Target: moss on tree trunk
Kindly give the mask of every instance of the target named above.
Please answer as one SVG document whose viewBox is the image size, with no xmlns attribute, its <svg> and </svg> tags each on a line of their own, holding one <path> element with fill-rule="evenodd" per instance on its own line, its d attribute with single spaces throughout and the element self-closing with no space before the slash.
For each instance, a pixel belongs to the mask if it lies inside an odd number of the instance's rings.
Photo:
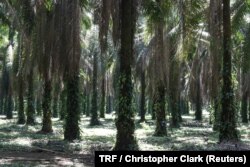
<svg viewBox="0 0 250 167">
<path fill-rule="evenodd" d="M 221 142 L 226 141 L 234 141 L 239 139 L 238 133 L 236 129 L 235 109 L 234 106 L 234 97 L 232 81 L 232 67 L 231 46 L 231 32 L 230 11 L 230 0 L 223 0 L 223 36 L 224 34 L 223 41 L 223 52 L 224 50 L 223 57 L 223 78 L 222 97 L 221 101 L 222 105 L 222 110 L 220 119 L 221 119 L 219 138 L 220 143 Z"/>
<path fill-rule="evenodd" d="M 167 123 L 166 122 L 165 105 L 165 89 L 163 85 L 160 85 L 157 89 L 157 91 L 155 95 L 155 99 L 154 108 L 156 115 L 156 128 L 154 134 L 156 136 L 165 136 L 167 135 L 167 131 L 166 127 Z"/>
<path fill-rule="evenodd" d="M 70 141 L 81 138 L 80 137 L 80 130 L 79 126 L 80 116 L 80 103 L 79 84 L 79 78 L 78 73 L 74 73 L 76 74 L 68 77 L 67 86 L 67 112 L 65 122 L 65 124 L 64 139 Z"/>
<path fill-rule="evenodd" d="M 113 150 L 138 150 L 138 145 L 134 134 L 135 128 L 134 117 L 134 113 L 132 109 L 132 96 L 133 90 L 131 74 L 131 69 L 133 53 L 134 36 L 135 30 L 135 5 L 133 0 L 121 0 L 121 13 L 120 17 L 121 23 L 121 47 L 119 61 L 120 69 L 119 67 L 118 94 L 118 117 L 115 124 L 116 124 L 117 131 L 116 138 L 116 142 Z"/>
</svg>

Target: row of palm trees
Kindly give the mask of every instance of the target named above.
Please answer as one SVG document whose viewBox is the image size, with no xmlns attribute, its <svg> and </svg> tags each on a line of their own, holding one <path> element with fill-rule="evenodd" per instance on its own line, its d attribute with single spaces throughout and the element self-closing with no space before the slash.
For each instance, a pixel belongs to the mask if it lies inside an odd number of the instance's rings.
<svg viewBox="0 0 250 167">
<path fill-rule="evenodd" d="M 181 114 L 189 113 L 190 106 L 194 106 L 196 120 L 202 121 L 202 107 L 207 103 L 214 107 L 210 115 L 215 129 L 220 132 L 220 141 L 229 140 L 237 140 L 239 136 L 236 130 L 235 107 L 232 73 L 235 73 L 233 69 L 231 52 L 237 55 L 243 54 L 242 109 L 242 122 L 248 122 L 247 113 L 249 94 L 247 81 L 249 69 L 248 62 L 249 39 L 247 35 L 250 26 L 246 23 L 245 14 L 249 9 L 249 4 L 243 0 L 237 0 L 230 9 L 230 0 L 191 1 L 187 0 L 170 1 L 166 0 L 147 0 L 143 1 L 123 0 L 97 0 L 92 2 L 76 0 L 72 1 L 68 0 L 50 1 L 42 0 L 34 1 L 26 0 L 22 1 L 6 0 L 0 2 L 1 6 L 0 19 L 9 29 L 7 48 L 15 45 L 13 41 L 17 41 L 17 47 L 12 66 L 8 66 L 7 56 L 3 56 L 2 77 L 2 88 L 0 101 L 8 118 L 12 118 L 13 102 L 13 97 L 18 100 L 18 123 L 31 125 L 35 123 L 35 109 L 39 112 L 39 105 L 43 112 L 42 133 L 49 133 L 53 131 L 51 117 L 58 115 L 58 101 L 61 101 L 60 117 L 65 120 L 64 138 L 71 141 L 80 137 L 80 131 L 79 124 L 81 107 L 87 116 L 91 114 L 91 125 L 100 125 L 99 117 L 105 117 L 105 104 L 110 112 L 114 102 L 117 116 L 116 123 L 117 131 L 116 142 L 114 150 L 138 150 L 138 146 L 134 134 L 135 128 L 133 102 L 137 84 L 141 87 L 140 110 L 141 122 L 145 121 L 146 101 L 150 104 L 148 108 L 156 118 L 156 127 L 154 135 L 159 136 L 167 135 L 166 107 L 169 109 L 171 117 L 170 126 L 178 129 L 182 120 Z M 99 43 L 93 39 L 97 31 L 88 30 L 91 26 L 91 16 L 93 21 L 93 27 L 99 26 Z M 24 112 L 24 104 L 27 91 L 27 113 Z M 241 49 L 235 50 L 231 46 L 240 46 L 245 45 Z M 38 83 L 36 74 L 38 73 L 43 84 Z M 241 20 L 240 26 L 235 26 L 236 20 Z M 100 105 L 98 105 L 98 90 L 100 94 Z M 244 39 L 238 38 L 239 33 L 243 34 Z M 240 63 L 234 63 L 238 70 Z M 233 14 L 232 25 L 230 18 Z M 230 40 L 232 33 L 234 40 Z M 116 98 L 113 103 L 111 97 Z M 52 113 L 52 101 L 54 109 Z"/>
</svg>

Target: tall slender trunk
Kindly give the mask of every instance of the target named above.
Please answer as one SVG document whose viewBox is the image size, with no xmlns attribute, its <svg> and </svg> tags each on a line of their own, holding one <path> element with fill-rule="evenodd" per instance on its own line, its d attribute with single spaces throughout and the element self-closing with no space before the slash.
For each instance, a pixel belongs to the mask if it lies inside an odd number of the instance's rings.
<svg viewBox="0 0 250 167">
<path fill-rule="evenodd" d="M 210 0 L 210 12 L 209 27 L 209 31 L 211 35 L 211 39 L 210 44 L 211 42 L 210 49 L 211 60 L 212 64 L 211 69 L 212 73 L 211 86 L 211 102 L 213 106 L 213 115 L 214 119 L 213 124 L 213 130 L 218 130 L 219 128 L 220 120 L 219 116 L 221 111 L 220 102 L 219 98 L 218 98 L 220 90 L 220 78 L 222 77 L 220 73 L 221 69 L 222 55 L 222 43 L 223 45 L 222 38 L 222 0 Z"/>
<path fill-rule="evenodd" d="M 165 87 L 163 86 L 158 86 L 157 93 L 156 92 L 154 99 L 155 97 L 154 109 L 156 112 L 156 128 L 154 134 L 156 136 L 163 136 L 167 135 L 167 131 L 166 127 L 167 123 L 166 122 L 165 105 Z"/>
<path fill-rule="evenodd" d="M 0 115 L 3 115 L 4 99 L 3 88 L 2 89 L 3 85 L 1 83 L 0 90 L 1 88 L 0 97 Z M 0 78 L 1 82 L 2 80 L 2 78 Z"/>
<path fill-rule="evenodd" d="M 36 100 L 36 112 L 38 116 L 41 116 L 42 114 L 42 104 L 40 95 L 37 95 Z"/>
<path fill-rule="evenodd" d="M 196 95 L 197 93 L 196 98 L 196 107 L 195 116 L 195 120 L 200 121 L 202 120 L 202 106 L 201 91 L 200 80 L 200 76 L 198 73 L 197 78 L 198 76 L 196 83 L 197 81 L 197 88 Z"/>
<path fill-rule="evenodd" d="M 151 116 L 152 120 L 156 120 L 156 108 L 154 107 L 156 102 L 156 98 L 154 96 L 152 100 L 151 100 L 149 104 L 150 104 L 151 112 Z"/>
<path fill-rule="evenodd" d="M 60 83 L 55 83 L 54 87 L 53 98 L 53 116 L 54 118 L 58 118 L 59 115 L 58 111 L 59 107 L 59 103 L 60 89 Z"/>
<path fill-rule="evenodd" d="M 250 122 L 250 97 L 248 100 L 249 107 L 248 108 L 249 113 L 248 114 L 248 119 Z"/>
<path fill-rule="evenodd" d="M 238 140 L 239 138 L 238 133 L 236 129 L 235 110 L 234 105 L 234 95 L 232 81 L 232 67 L 231 46 L 231 31 L 230 10 L 230 0 L 223 0 L 223 36 L 224 34 L 223 41 L 223 78 L 222 97 L 221 102 L 222 104 L 221 121 L 219 139 L 220 142 L 234 140 Z"/>
<path fill-rule="evenodd" d="M 12 96 L 10 93 L 6 98 L 6 104 L 7 108 L 6 117 L 8 119 L 12 119 L 13 117 L 13 101 Z"/>
<path fill-rule="evenodd" d="M 106 109 L 106 113 L 109 114 L 111 113 L 113 108 L 112 107 L 112 100 L 113 100 L 111 95 L 109 95 L 105 98 L 107 99 L 106 102 L 107 100 Z"/>
<path fill-rule="evenodd" d="M 172 53 L 171 52 L 172 57 L 171 55 L 170 75 L 169 88 L 169 105 L 171 113 L 171 127 L 176 128 L 180 127 L 179 122 L 180 124 L 180 110 L 179 101 L 180 103 L 179 94 L 179 67 L 178 63 L 175 59 Z"/>
<path fill-rule="evenodd" d="M 241 114 L 242 122 L 244 123 L 248 123 L 248 93 L 246 92 L 244 92 L 242 97 L 241 106 Z"/>
<path fill-rule="evenodd" d="M 18 104 L 19 102 L 18 107 L 18 119 L 17 123 L 20 124 L 25 124 L 26 120 L 25 121 L 24 105 L 24 97 L 23 99 L 24 91 L 24 83 L 22 73 L 19 73 L 18 78 L 18 82 L 19 86 L 18 91 Z"/>
<path fill-rule="evenodd" d="M 110 81 L 111 83 L 109 76 L 110 78 L 110 73 L 111 72 L 107 71 L 106 76 L 106 113 L 109 114 L 112 112 L 113 108 L 113 95 L 111 94 Z"/>
<path fill-rule="evenodd" d="M 101 118 L 105 118 L 105 96 L 106 98 L 105 83 L 106 75 L 104 74 L 106 74 L 104 61 L 104 57 L 101 57 L 101 71 L 102 75 L 101 88 L 101 97 L 100 112 L 100 116 Z"/>
<path fill-rule="evenodd" d="M 32 68 L 28 77 L 28 88 L 27 103 L 27 120 L 26 124 L 30 125 L 34 125 L 35 123 L 35 112 L 34 101 L 34 97 L 33 78 L 34 74 L 33 76 L 33 70 Z"/>
<path fill-rule="evenodd" d="M 100 125 L 100 123 L 98 119 L 98 114 L 97 97 L 97 72 L 98 64 L 97 55 L 98 57 L 97 53 L 94 53 L 93 58 L 94 59 L 93 64 L 93 81 L 92 85 L 93 83 L 92 92 L 92 100 L 91 117 L 90 124 L 91 126 Z"/>
<path fill-rule="evenodd" d="M 67 84 L 67 113 L 65 129 L 64 135 L 64 139 L 70 141 L 81 138 L 80 137 L 80 133 L 79 122 L 78 122 L 80 119 L 80 107 L 79 88 L 79 77 L 77 72 L 75 75 L 71 76 L 69 76 Z"/>
<path fill-rule="evenodd" d="M 80 129 L 79 125 L 80 117 L 80 105 L 79 82 L 79 71 L 80 73 L 79 65 L 81 53 L 80 36 L 80 0 L 66 0 L 62 2 L 64 2 L 65 8 L 65 22 L 68 24 L 64 24 L 64 31 L 63 36 L 67 39 L 66 44 L 66 57 L 69 62 L 66 69 L 67 75 L 67 112 L 65 120 L 64 140 L 71 141 L 75 140 L 80 138 Z"/>
<path fill-rule="evenodd" d="M 5 99 L 5 106 L 6 112 L 5 110 L 6 117 L 7 119 L 11 119 L 13 118 L 13 114 L 12 99 L 13 101 L 12 96 L 12 86 L 11 73 L 10 68 L 6 67 L 5 71 L 6 75 L 5 73 L 6 77 L 6 86 L 7 90 Z"/>
<path fill-rule="evenodd" d="M 213 116 L 214 114 L 213 129 L 214 131 L 218 131 L 219 130 L 220 120 L 220 111 L 221 105 L 220 105 L 218 100 L 216 99 L 217 100 L 213 100 L 214 111 Z"/>
<path fill-rule="evenodd" d="M 249 94 L 250 90 L 249 87 L 249 83 L 248 79 L 250 75 L 250 39 L 249 35 L 246 35 L 244 39 L 245 44 L 243 48 L 243 54 L 241 66 L 242 71 L 241 76 L 241 90 L 242 94 L 241 101 L 241 114 L 242 122 L 244 123 L 248 123 L 248 107 L 250 112 L 250 106 L 249 100 L 250 100 Z M 247 30 L 246 34 L 250 34 L 250 26 L 249 24 Z M 249 114 L 249 120 L 250 118 L 250 113 Z"/>
<path fill-rule="evenodd" d="M 87 101 L 87 97 L 86 99 L 87 95 L 87 91 L 85 86 L 83 93 L 83 96 L 81 100 L 82 100 L 82 114 L 85 115 L 86 115 Z"/>
<path fill-rule="evenodd" d="M 61 105 L 60 112 L 60 120 L 64 120 L 65 119 L 65 115 L 67 110 L 67 92 L 66 88 L 64 88 L 60 95 L 60 100 L 61 104 L 60 107 Z"/>
<path fill-rule="evenodd" d="M 51 97 L 52 87 L 51 83 L 52 84 L 50 79 L 45 79 L 44 87 L 43 102 L 43 113 L 42 130 L 40 130 L 44 133 L 49 133 L 53 132 L 52 126 L 52 122 L 51 118 L 52 114 L 51 109 Z"/>
<path fill-rule="evenodd" d="M 135 26 L 135 5 L 133 0 L 122 0 L 121 3 L 121 47 L 119 61 L 120 65 L 119 76 L 119 82 L 118 103 L 119 101 L 118 110 L 118 117 L 115 124 L 117 129 L 116 141 L 115 145 L 113 149 L 116 150 L 138 150 L 138 147 L 136 139 L 134 135 L 135 127 L 134 118 L 134 114 L 132 110 L 132 93 L 133 91 L 131 65 L 132 65 L 133 49 L 134 40 Z"/>
<path fill-rule="evenodd" d="M 162 74 L 160 78 L 157 78 L 157 80 L 155 84 L 154 93 L 154 106 L 156 117 L 156 126 L 154 135 L 157 136 L 162 136 L 167 135 L 166 122 L 165 100 L 165 94 L 164 73 L 162 68 L 160 72 Z M 158 64 L 163 68 L 161 62 L 163 60 L 164 54 L 164 24 L 163 20 L 158 20 L 158 22 L 156 22 L 155 29 L 156 43 L 156 51 L 154 56 L 155 62 L 153 63 Z M 162 0 L 157 0 L 157 5 L 162 6 Z M 155 64 L 155 68 L 157 68 L 156 66 Z"/>
<path fill-rule="evenodd" d="M 86 96 L 86 117 L 89 117 L 90 115 L 90 96 L 88 93 Z"/>
<path fill-rule="evenodd" d="M 145 91 L 146 87 L 145 78 L 145 71 L 142 70 L 141 75 L 141 91 L 140 106 L 140 113 L 141 119 L 140 117 L 140 122 L 144 122 L 145 120 L 145 115 L 146 111 L 145 106 Z"/>
</svg>

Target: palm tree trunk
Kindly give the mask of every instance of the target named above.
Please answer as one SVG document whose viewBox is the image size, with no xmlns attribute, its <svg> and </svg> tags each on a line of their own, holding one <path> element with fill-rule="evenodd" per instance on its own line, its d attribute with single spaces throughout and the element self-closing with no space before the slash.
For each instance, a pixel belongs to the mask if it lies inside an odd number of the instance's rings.
<svg viewBox="0 0 250 167">
<path fill-rule="evenodd" d="M 154 106 L 156 117 L 156 126 L 154 135 L 157 136 L 162 136 L 167 135 L 166 122 L 165 100 L 165 86 L 163 81 L 164 77 L 165 76 L 161 75 L 161 78 L 158 78 L 155 85 L 154 94 Z M 161 61 L 164 56 L 164 42 L 163 38 L 164 36 L 164 23 L 163 21 L 159 21 L 157 22 L 156 23 L 155 32 L 156 40 L 157 40 L 155 56 L 155 64 L 157 64 Z M 163 1 L 161 0 L 157 0 L 157 4 L 160 6 L 161 6 Z M 161 73 L 163 74 L 162 70 Z"/>
<path fill-rule="evenodd" d="M 80 130 L 78 121 L 80 120 L 80 107 L 79 88 L 79 77 L 77 72 L 75 75 L 71 76 L 69 76 L 67 86 L 67 112 L 65 129 L 64 134 L 64 139 L 70 141 L 81 138 L 80 137 Z"/>
<path fill-rule="evenodd" d="M 61 106 L 60 111 L 60 120 L 64 120 L 65 119 L 65 115 L 67 110 L 67 103 L 66 105 L 67 101 L 67 91 L 65 87 L 64 90 L 61 92 L 60 97 Z"/>
<path fill-rule="evenodd" d="M 152 120 L 156 120 L 156 111 L 155 107 L 154 107 L 156 102 L 156 98 L 154 96 L 153 98 L 150 102 L 149 104 L 150 106 L 151 112 L 151 116 Z"/>
<path fill-rule="evenodd" d="M 53 98 L 53 116 L 54 118 L 58 118 L 58 114 L 59 116 L 58 112 L 59 106 L 59 102 L 60 88 L 60 83 L 55 83 L 54 87 Z"/>
<path fill-rule="evenodd" d="M 24 100 L 23 96 L 24 88 L 24 82 L 22 77 L 23 77 L 21 73 L 19 73 L 18 77 L 19 83 L 18 81 L 19 86 L 18 91 L 18 103 L 19 101 L 18 108 L 18 119 L 17 123 L 20 124 L 25 124 L 26 120 L 25 121 L 24 105 Z"/>
<path fill-rule="evenodd" d="M 140 122 L 144 122 L 145 120 L 145 115 L 146 111 L 145 106 L 145 91 L 146 87 L 145 78 L 145 71 L 142 70 L 141 75 L 141 91 L 140 106 L 140 113 L 141 119 L 140 117 Z"/>
<path fill-rule="evenodd" d="M 94 53 L 93 58 L 94 59 L 93 66 L 93 79 L 92 96 L 92 100 L 91 117 L 90 124 L 91 126 L 100 125 L 100 123 L 98 119 L 98 114 L 97 97 L 97 72 L 98 64 L 97 57 L 97 53 Z"/>
<path fill-rule="evenodd" d="M 250 107 L 249 108 L 248 106 L 249 113 L 248 114 L 248 119 L 250 122 Z M 248 103 L 249 105 L 250 106 L 250 99 L 249 97 Z"/>
<path fill-rule="evenodd" d="M 36 112 L 38 116 L 41 116 L 42 114 L 42 104 L 40 95 L 37 95 L 36 100 Z"/>
<path fill-rule="evenodd" d="M 105 66 L 104 61 L 103 59 L 105 58 L 101 57 L 101 67 L 102 65 L 101 69 L 102 73 L 101 90 L 101 97 L 100 112 L 100 116 L 101 118 L 105 118 L 105 100 L 106 96 L 105 85 L 105 81 L 106 77 L 105 72 L 106 74 L 105 70 Z"/>
<path fill-rule="evenodd" d="M 166 122 L 165 105 L 165 87 L 163 86 L 158 86 L 157 92 L 154 98 L 155 98 L 154 109 L 156 112 L 156 128 L 154 134 L 154 136 L 165 136 L 167 135 Z"/>
<path fill-rule="evenodd" d="M 230 0 L 223 0 L 223 36 L 224 34 L 223 41 L 223 52 L 224 50 L 223 57 L 223 77 L 222 98 L 221 100 L 222 104 L 221 121 L 219 139 L 220 142 L 234 140 L 238 140 L 238 134 L 236 129 L 235 110 L 233 102 L 234 104 L 234 95 L 232 81 L 232 67 L 231 46 L 231 31 L 230 10 Z"/>
<path fill-rule="evenodd" d="M 132 85 L 132 76 L 131 69 L 133 53 L 134 36 L 135 30 L 135 5 L 133 0 L 122 0 L 121 3 L 121 46 L 119 62 L 120 63 L 119 80 L 119 88 L 118 103 L 119 101 L 118 110 L 118 117 L 115 124 L 117 129 L 116 141 L 115 145 L 113 149 L 116 150 L 138 150 L 138 147 L 136 139 L 134 135 L 135 127 L 134 119 L 134 115 L 131 107 L 132 105 L 132 94 L 133 90 Z"/>
<path fill-rule="evenodd" d="M 5 101 L 6 109 L 6 118 L 8 119 L 12 119 L 13 117 L 13 112 L 12 99 L 13 101 L 12 96 L 12 84 L 11 73 L 10 69 L 7 69 L 6 67 L 6 80 L 7 78 L 6 82 L 7 86 L 6 84 L 7 88 L 7 93 Z"/>
<path fill-rule="evenodd" d="M 200 75 L 199 75 L 200 74 L 200 70 L 199 69 L 199 73 L 198 75 L 197 73 L 197 82 L 196 80 L 197 84 L 197 88 L 196 95 L 197 93 L 196 98 L 196 107 L 195 116 L 195 120 L 200 121 L 202 120 L 202 104 L 201 93 L 200 95 L 201 91 L 200 80 Z"/>
<path fill-rule="evenodd" d="M 173 56 L 170 57 L 172 57 L 171 59 L 170 72 L 169 95 L 170 95 L 169 100 L 169 105 L 171 113 L 171 127 L 176 128 L 180 127 L 179 123 L 180 121 L 180 116 L 179 109 L 180 111 L 179 100 L 179 67 L 178 62 L 175 61 Z"/>
<path fill-rule="evenodd" d="M 75 140 L 80 138 L 80 129 L 79 125 L 80 117 L 80 105 L 79 82 L 79 65 L 81 53 L 80 36 L 80 4 L 79 0 L 65 0 L 65 8 L 66 6 L 65 13 L 65 22 L 68 24 L 64 24 L 64 31 L 63 35 L 67 41 L 63 41 L 66 43 L 66 59 L 70 62 L 67 66 L 66 73 L 67 71 L 67 112 L 65 122 L 64 136 L 64 140 L 71 141 Z"/>
<path fill-rule="evenodd" d="M 34 90 L 33 85 L 34 87 L 33 82 L 33 70 L 32 68 L 28 77 L 28 95 L 27 99 L 28 97 L 27 102 L 28 100 L 27 105 L 28 105 L 27 108 L 27 120 L 26 124 L 30 125 L 34 125 L 35 123 L 35 114 L 34 99 Z"/>
<path fill-rule="evenodd" d="M 45 79 L 44 89 L 43 100 L 43 115 L 42 130 L 40 130 L 44 133 L 49 133 L 53 132 L 52 126 L 52 122 L 51 118 L 52 114 L 51 109 L 51 97 L 52 87 L 51 83 L 52 84 L 50 79 Z"/>
<path fill-rule="evenodd" d="M 242 122 L 244 123 L 248 123 L 248 93 L 246 92 L 244 92 L 242 97 L 241 106 L 241 114 Z"/>
<path fill-rule="evenodd" d="M 214 116 L 213 125 L 213 130 L 216 130 L 215 131 L 219 129 L 220 120 L 219 115 L 220 117 L 220 102 L 218 96 L 219 96 L 220 86 L 220 80 L 221 76 L 220 73 L 221 69 L 222 53 L 222 29 L 221 31 L 222 23 L 222 0 L 210 0 L 210 16 L 209 27 L 209 31 L 211 35 L 211 39 L 210 52 L 212 65 L 211 71 L 212 69 L 211 89 L 211 100 L 213 107 L 213 118 Z"/>
</svg>

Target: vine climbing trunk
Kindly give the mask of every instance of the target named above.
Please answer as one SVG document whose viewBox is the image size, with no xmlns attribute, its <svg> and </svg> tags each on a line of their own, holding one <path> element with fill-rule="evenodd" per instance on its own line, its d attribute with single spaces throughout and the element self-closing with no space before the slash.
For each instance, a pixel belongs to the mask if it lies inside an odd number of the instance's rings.
<svg viewBox="0 0 250 167">
<path fill-rule="evenodd" d="M 154 99 L 155 97 L 154 109 L 156 112 L 156 128 L 154 134 L 156 136 L 165 136 L 167 135 L 166 122 L 165 105 L 165 87 L 163 86 L 158 86 L 157 93 L 156 92 Z"/>
<path fill-rule="evenodd" d="M 67 87 L 67 111 L 66 120 L 65 131 L 64 136 L 65 140 L 73 141 L 73 140 L 81 138 L 80 137 L 80 129 L 78 124 L 79 124 L 78 122 L 80 118 L 80 106 L 79 87 L 79 77 L 77 72 L 75 75 L 71 76 L 68 78 Z"/>
<path fill-rule="evenodd" d="M 236 128 L 235 110 L 234 105 L 234 97 L 232 81 L 232 66 L 231 45 L 231 31 L 230 10 L 230 0 L 223 0 L 223 80 L 222 95 L 221 104 L 222 102 L 221 122 L 219 134 L 219 140 L 220 142 L 233 140 L 238 140 L 238 134 Z"/>
<path fill-rule="evenodd" d="M 72 24 L 63 24 L 63 36 L 66 41 L 62 41 L 67 45 L 64 46 L 66 51 L 65 53 L 65 57 L 68 62 L 66 67 L 67 81 L 67 109 L 65 121 L 64 134 L 64 140 L 71 141 L 75 140 L 80 138 L 80 129 L 79 125 L 80 117 L 80 105 L 79 82 L 79 65 L 81 53 L 80 36 L 80 0 L 66 0 L 62 2 L 65 7 L 65 11 L 63 13 L 65 18 L 64 22 Z"/>
<path fill-rule="evenodd" d="M 136 21 L 135 14 L 136 10 L 135 5 L 135 0 L 121 0 L 121 13 L 120 17 L 121 23 L 121 45 L 119 61 L 120 65 L 119 71 L 118 100 L 118 114 L 117 112 L 118 117 L 115 124 L 116 124 L 117 132 L 116 137 L 116 141 L 115 145 L 113 149 L 116 150 L 138 150 L 137 142 L 134 134 L 135 128 L 134 117 L 134 113 L 132 109 L 132 94 L 133 90 L 132 81 L 132 74 L 131 69 L 133 53 L 134 38 L 135 28 L 135 19 Z"/>
</svg>

